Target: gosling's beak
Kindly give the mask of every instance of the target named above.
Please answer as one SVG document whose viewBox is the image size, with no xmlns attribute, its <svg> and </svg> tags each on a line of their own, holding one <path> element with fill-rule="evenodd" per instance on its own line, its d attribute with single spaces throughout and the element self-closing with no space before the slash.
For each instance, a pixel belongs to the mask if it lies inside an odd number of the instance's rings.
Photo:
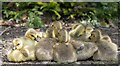
<svg viewBox="0 0 120 66">
<path fill-rule="evenodd" d="M 17 48 L 15 46 L 11 49 L 13 50 L 16 50 Z"/>
<path fill-rule="evenodd" d="M 87 38 L 91 40 L 91 37 Z"/>
<path fill-rule="evenodd" d="M 34 36 L 33 35 L 31 36 L 35 39 L 34 40 L 38 42 L 38 39 Z"/>
<path fill-rule="evenodd" d="M 89 37 L 88 36 L 88 40 L 85 41 L 89 42 L 93 40 L 90 40 L 93 38 Z"/>
<path fill-rule="evenodd" d="M 39 42 L 37 38 L 34 38 L 35 41 Z"/>
</svg>

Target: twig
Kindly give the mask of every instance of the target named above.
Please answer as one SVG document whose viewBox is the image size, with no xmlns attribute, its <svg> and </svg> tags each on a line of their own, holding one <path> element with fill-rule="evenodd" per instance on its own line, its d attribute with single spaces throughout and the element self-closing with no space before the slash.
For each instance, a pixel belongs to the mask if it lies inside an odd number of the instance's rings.
<svg viewBox="0 0 120 66">
<path fill-rule="evenodd" d="M 116 35 L 117 34 L 118 35 L 120 33 L 116 32 L 118 33 L 113 33 L 111 34 Z"/>
<path fill-rule="evenodd" d="M 11 26 L 8 27 L 3 31 L 0 33 L 0 36 L 6 32 L 10 27 L 11 29 Z"/>
</svg>

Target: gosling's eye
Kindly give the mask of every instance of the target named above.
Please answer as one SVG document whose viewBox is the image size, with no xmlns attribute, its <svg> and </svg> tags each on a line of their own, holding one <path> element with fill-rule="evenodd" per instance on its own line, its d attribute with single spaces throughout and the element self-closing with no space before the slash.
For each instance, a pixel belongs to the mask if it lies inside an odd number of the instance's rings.
<svg viewBox="0 0 120 66">
<path fill-rule="evenodd" d="M 51 26 L 52 27 L 54 27 L 53 23 Z"/>
<path fill-rule="evenodd" d="M 86 31 L 83 31 L 84 34 Z"/>
<path fill-rule="evenodd" d="M 93 35 L 92 33 L 91 36 Z"/>
<path fill-rule="evenodd" d="M 58 35 L 60 35 L 59 32 Z"/>
<path fill-rule="evenodd" d="M 72 28 L 69 28 L 69 30 L 72 30 Z"/>
<path fill-rule="evenodd" d="M 83 35 L 78 35 L 81 36 Z"/>
<path fill-rule="evenodd" d="M 34 35 L 30 35 L 33 37 L 34 37 Z"/>
<path fill-rule="evenodd" d="M 38 35 L 37 38 L 40 38 Z"/>
<path fill-rule="evenodd" d="M 36 37 L 41 39 L 41 37 L 39 36 Z"/>
<path fill-rule="evenodd" d="M 19 43 L 15 46 L 19 46 L 20 44 Z"/>
</svg>

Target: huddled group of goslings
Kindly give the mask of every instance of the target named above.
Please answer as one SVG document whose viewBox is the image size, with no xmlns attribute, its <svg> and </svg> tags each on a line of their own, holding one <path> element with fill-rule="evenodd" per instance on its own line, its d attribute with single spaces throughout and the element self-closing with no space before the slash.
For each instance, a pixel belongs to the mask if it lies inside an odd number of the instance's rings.
<svg viewBox="0 0 120 66">
<path fill-rule="evenodd" d="M 57 62 L 64 63 L 68 62 L 68 63 L 77 61 L 82 60 L 86 60 L 90 58 L 91 58 L 94 60 L 100 60 L 113 61 L 117 61 L 118 47 L 115 43 L 112 42 L 110 37 L 107 35 L 102 35 L 101 31 L 98 29 L 93 29 L 91 26 L 82 24 L 81 23 L 77 23 L 72 26 L 70 31 L 68 31 L 64 28 L 61 26 L 63 26 L 61 22 L 57 21 L 59 22 L 55 22 L 51 23 L 45 32 L 39 32 L 32 28 L 28 29 L 23 37 L 18 38 L 14 38 L 13 41 L 14 48 L 8 52 L 7 57 L 9 61 L 13 61 L 17 62 L 30 60 L 34 61 L 35 60 L 50 61 L 52 60 Z"/>
</svg>

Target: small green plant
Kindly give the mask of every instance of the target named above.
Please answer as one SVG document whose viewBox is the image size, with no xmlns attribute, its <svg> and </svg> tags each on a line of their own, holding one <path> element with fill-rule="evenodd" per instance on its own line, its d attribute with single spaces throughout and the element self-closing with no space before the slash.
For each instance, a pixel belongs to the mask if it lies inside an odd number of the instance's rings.
<svg viewBox="0 0 120 66">
<path fill-rule="evenodd" d="M 61 11 L 60 6 L 60 4 L 56 2 L 43 3 L 39 2 L 38 2 L 40 6 L 41 4 L 40 10 L 42 10 L 42 12 L 50 12 L 48 13 L 52 15 L 52 19 L 54 20 L 62 18 L 60 17 L 62 16 L 58 13 Z"/>
<path fill-rule="evenodd" d="M 43 12 L 43 16 L 48 17 L 46 16 L 51 16 L 47 18 L 50 19 L 54 21 L 55 20 L 59 20 L 63 19 L 65 21 L 73 19 L 78 20 L 76 19 L 81 20 L 90 20 L 89 22 L 93 25 L 99 26 L 100 21 L 101 22 L 103 26 L 105 22 L 106 24 L 106 19 L 108 23 L 109 22 L 112 22 L 109 20 L 120 19 L 118 18 L 119 16 L 118 11 L 120 8 L 120 7 L 118 7 L 120 3 L 116 2 L 98 2 L 100 3 L 92 2 L 93 3 L 87 2 L 54 2 L 54 0 L 49 1 L 51 2 L 6 2 L 2 3 L 2 15 L 3 19 L 7 19 L 7 20 L 11 19 L 11 18 L 15 20 L 20 19 L 21 21 L 21 16 L 25 14 L 26 14 L 28 18 L 29 16 L 27 24 L 29 27 L 33 27 L 37 28 L 42 26 L 43 24 L 43 22 L 42 22 L 40 17 L 38 16 L 41 15 Z M 113 23 L 118 22 L 120 21 L 112 21 Z M 30 15 L 31 14 L 33 15 Z"/>
<path fill-rule="evenodd" d="M 38 28 L 43 27 L 44 24 L 39 16 L 32 12 L 29 12 L 28 19 L 28 21 L 26 25 L 31 28 Z"/>
</svg>

